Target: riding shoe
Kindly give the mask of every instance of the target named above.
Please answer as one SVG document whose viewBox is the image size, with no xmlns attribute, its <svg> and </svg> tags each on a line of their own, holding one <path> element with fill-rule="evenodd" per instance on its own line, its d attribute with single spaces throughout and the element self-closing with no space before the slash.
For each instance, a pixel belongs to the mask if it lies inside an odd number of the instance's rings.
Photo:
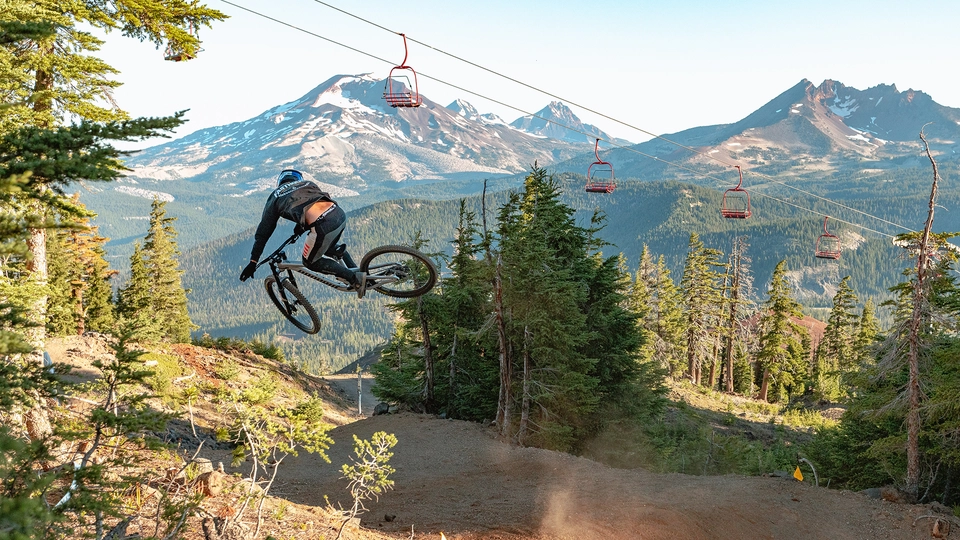
<svg viewBox="0 0 960 540">
<path fill-rule="evenodd" d="M 351 256 L 346 250 L 346 244 L 339 244 L 333 252 L 334 258 L 341 261 L 346 267 L 351 268 L 357 268 L 357 265 L 354 261 Z"/>
<path fill-rule="evenodd" d="M 358 299 L 363 298 L 366 291 L 367 273 L 359 271 L 355 273 L 357 282 L 353 285 L 355 286 L 357 291 Z"/>
</svg>

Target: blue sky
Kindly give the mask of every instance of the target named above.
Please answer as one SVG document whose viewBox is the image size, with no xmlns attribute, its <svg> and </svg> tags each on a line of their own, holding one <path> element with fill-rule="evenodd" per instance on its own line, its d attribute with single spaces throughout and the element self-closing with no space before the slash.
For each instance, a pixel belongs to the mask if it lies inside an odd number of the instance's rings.
<svg viewBox="0 0 960 540">
<path fill-rule="evenodd" d="M 882 83 L 924 91 L 943 106 L 960 107 L 960 74 L 955 68 L 960 20 L 960 2 L 826 1 L 785 2 L 776 0 L 731 2 L 676 0 L 665 2 L 595 0 L 591 2 L 544 1 L 324 0 L 328 3 L 416 39 L 654 133 L 671 133 L 692 127 L 737 121 L 806 77 L 817 84 L 828 78 L 862 89 Z M 246 12 L 219 0 L 206 1 L 232 18 L 199 31 L 205 50 L 197 59 L 184 63 L 165 62 L 155 46 L 110 33 L 100 55 L 120 71 L 115 100 L 133 116 L 158 116 L 189 108 L 188 121 L 176 134 L 182 136 L 199 129 L 247 119 L 277 105 L 296 99 L 333 75 L 369 73 L 385 77 L 392 66 Z M 237 4 L 400 64 L 404 54 L 401 38 L 310 0 L 229 0 Z M 552 98 L 506 81 L 412 43 L 407 64 L 419 71 L 531 112 L 544 107 Z M 482 112 L 494 112 L 509 122 L 524 114 L 435 82 L 421 80 L 420 92 L 443 105 L 461 97 Z M 649 136 L 574 107 L 576 115 L 615 136 L 640 143 Z"/>
</svg>

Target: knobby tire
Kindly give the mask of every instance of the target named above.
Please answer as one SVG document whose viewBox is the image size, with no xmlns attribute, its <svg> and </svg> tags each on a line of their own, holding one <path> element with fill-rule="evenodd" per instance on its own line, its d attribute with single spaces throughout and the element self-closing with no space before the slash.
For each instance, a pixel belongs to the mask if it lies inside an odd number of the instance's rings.
<svg viewBox="0 0 960 540">
<path fill-rule="evenodd" d="M 288 294 L 293 296 L 294 302 L 286 301 L 275 288 L 277 284 L 275 276 L 270 275 L 264 281 L 268 295 L 280 312 L 293 324 L 301 330 L 309 334 L 315 334 L 320 331 L 321 321 L 314 308 L 288 277 L 281 278 L 280 284 Z M 302 310 L 309 318 L 310 325 L 297 318 L 296 310 Z"/>
<path fill-rule="evenodd" d="M 415 277 L 409 278 L 398 283 L 385 283 L 372 289 L 378 293 L 393 297 L 404 298 L 411 298 L 423 295 L 435 286 L 438 276 L 437 269 L 427 256 L 415 249 L 406 246 L 390 245 L 384 245 L 373 249 L 364 255 L 360 263 L 359 269 L 375 280 L 379 276 L 390 276 L 395 277 L 390 268 L 370 270 L 370 265 L 374 266 L 388 262 L 395 262 L 394 269 L 402 268 L 409 271 L 419 271 Z M 406 262 L 412 260 L 418 264 L 418 268 L 408 268 Z"/>
</svg>

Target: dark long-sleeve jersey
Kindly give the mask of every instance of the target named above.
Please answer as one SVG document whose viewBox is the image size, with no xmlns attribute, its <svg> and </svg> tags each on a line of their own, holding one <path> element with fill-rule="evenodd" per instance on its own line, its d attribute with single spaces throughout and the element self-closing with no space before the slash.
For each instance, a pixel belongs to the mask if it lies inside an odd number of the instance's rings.
<svg viewBox="0 0 960 540">
<path fill-rule="evenodd" d="M 316 184 L 308 180 L 303 180 L 283 184 L 275 189 L 266 202 L 261 219 L 255 234 L 254 243 L 251 253 L 251 261 L 258 261 L 269 239 L 276 227 L 278 220 L 282 217 L 306 227 L 311 224 L 302 223 L 304 211 L 307 206 L 318 201 L 336 202 Z"/>
</svg>

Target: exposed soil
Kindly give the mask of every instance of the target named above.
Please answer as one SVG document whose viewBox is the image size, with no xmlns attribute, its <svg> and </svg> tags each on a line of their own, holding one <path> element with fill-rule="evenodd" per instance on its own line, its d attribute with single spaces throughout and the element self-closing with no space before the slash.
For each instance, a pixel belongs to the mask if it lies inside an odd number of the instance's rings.
<svg viewBox="0 0 960 540">
<path fill-rule="evenodd" d="M 409 539 L 412 527 L 418 538 L 437 538 L 442 531 L 450 540 L 499 539 L 595 539 L 606 538 L 655 539 L 931 539 L 932 518 L 915 519 L 935 513 L 929 507 L 905 505 L 870 498 L 858 493 L 817 488 L 790 478 L 733 476 L 707 477 L 615 469 L 572 455 L 531 448 L 520 448 L 496 440 L 493 430 L 477 424 L 406 413 L 373 417 L 336 428 L 332 434 L 336 443 L 327 453 L 334 464 L 349 462 L 353 434 L 367 439 L 377 430 L 395 434 L 399 440 L 393 458 L 395 488 L 367 507 L 369 511 L 361 517 L 362 527 Z M 325 494 L 332 502 L 350 506 L 338 469 L 313 455 L 303 455 L 282 467 L 278 478 L 285 500 L 304 505 L 325 505 Z"/>
<path fill-rule="evenodd" d="M 285 459 L 270 493 L 283 499 L 270 500 L 261 536 L 272 533 L 276 538 L 333 539 L 342 520 L 327 510 L 327 504 L 351 506 L 345 480 L 340 478 L 340 465 L 351 462 L 353 435 L 368 439 L 377 430 L 395 434 L 398 439 L 391 462 L 395 487 L 370 504 L 361 518 L 361 529 L 347 525 L 343 538 L 368 540 L 396 538 L 439 538 L 442 531 L 449 540 L 662 539 L 812 539 L 856 540 L 867 539 L 912 540 L 929 539 L 934 521 L 951 519 L 929 506 L 898 504 L 856 493 L 818 488 L 789 478 L 728 476 L 708 477 L 617 469 L 567 454 L 514 446 L 496 439 L 494 427 L 409 413 L 355 419 L 356 376 L 322 379 L 297 375 L 296 379 L 332 401 L 328 417 L 337 427 L 330 432 L 336 444 L 327 452 L 332 464 L 311 453 Z M 179 345 L 173 350 L 202 378 L 224 353 Z M 55 360 L 107 354 L 98 348 L 72 342 L 53 355 Z M 229 450 L 210 446 L 201 454 L 215 463 L 229 464 Z M 367 393 L 371 380 L 364 379 L 364 413 L 376 403 Z M 203 504 L 213 512 L 231 501 L 211 499 Z M 191 522 L 186 538 L 202 538 L 197 522 Z M 247 374 L 230 384 L 243 384 Z M 957 532 L 939 538 L 960 538 Z M 248 369 L 247 358 L 236 361 Z M 280 373 L 290 368 L 273 366 Z"/>
</svg>

